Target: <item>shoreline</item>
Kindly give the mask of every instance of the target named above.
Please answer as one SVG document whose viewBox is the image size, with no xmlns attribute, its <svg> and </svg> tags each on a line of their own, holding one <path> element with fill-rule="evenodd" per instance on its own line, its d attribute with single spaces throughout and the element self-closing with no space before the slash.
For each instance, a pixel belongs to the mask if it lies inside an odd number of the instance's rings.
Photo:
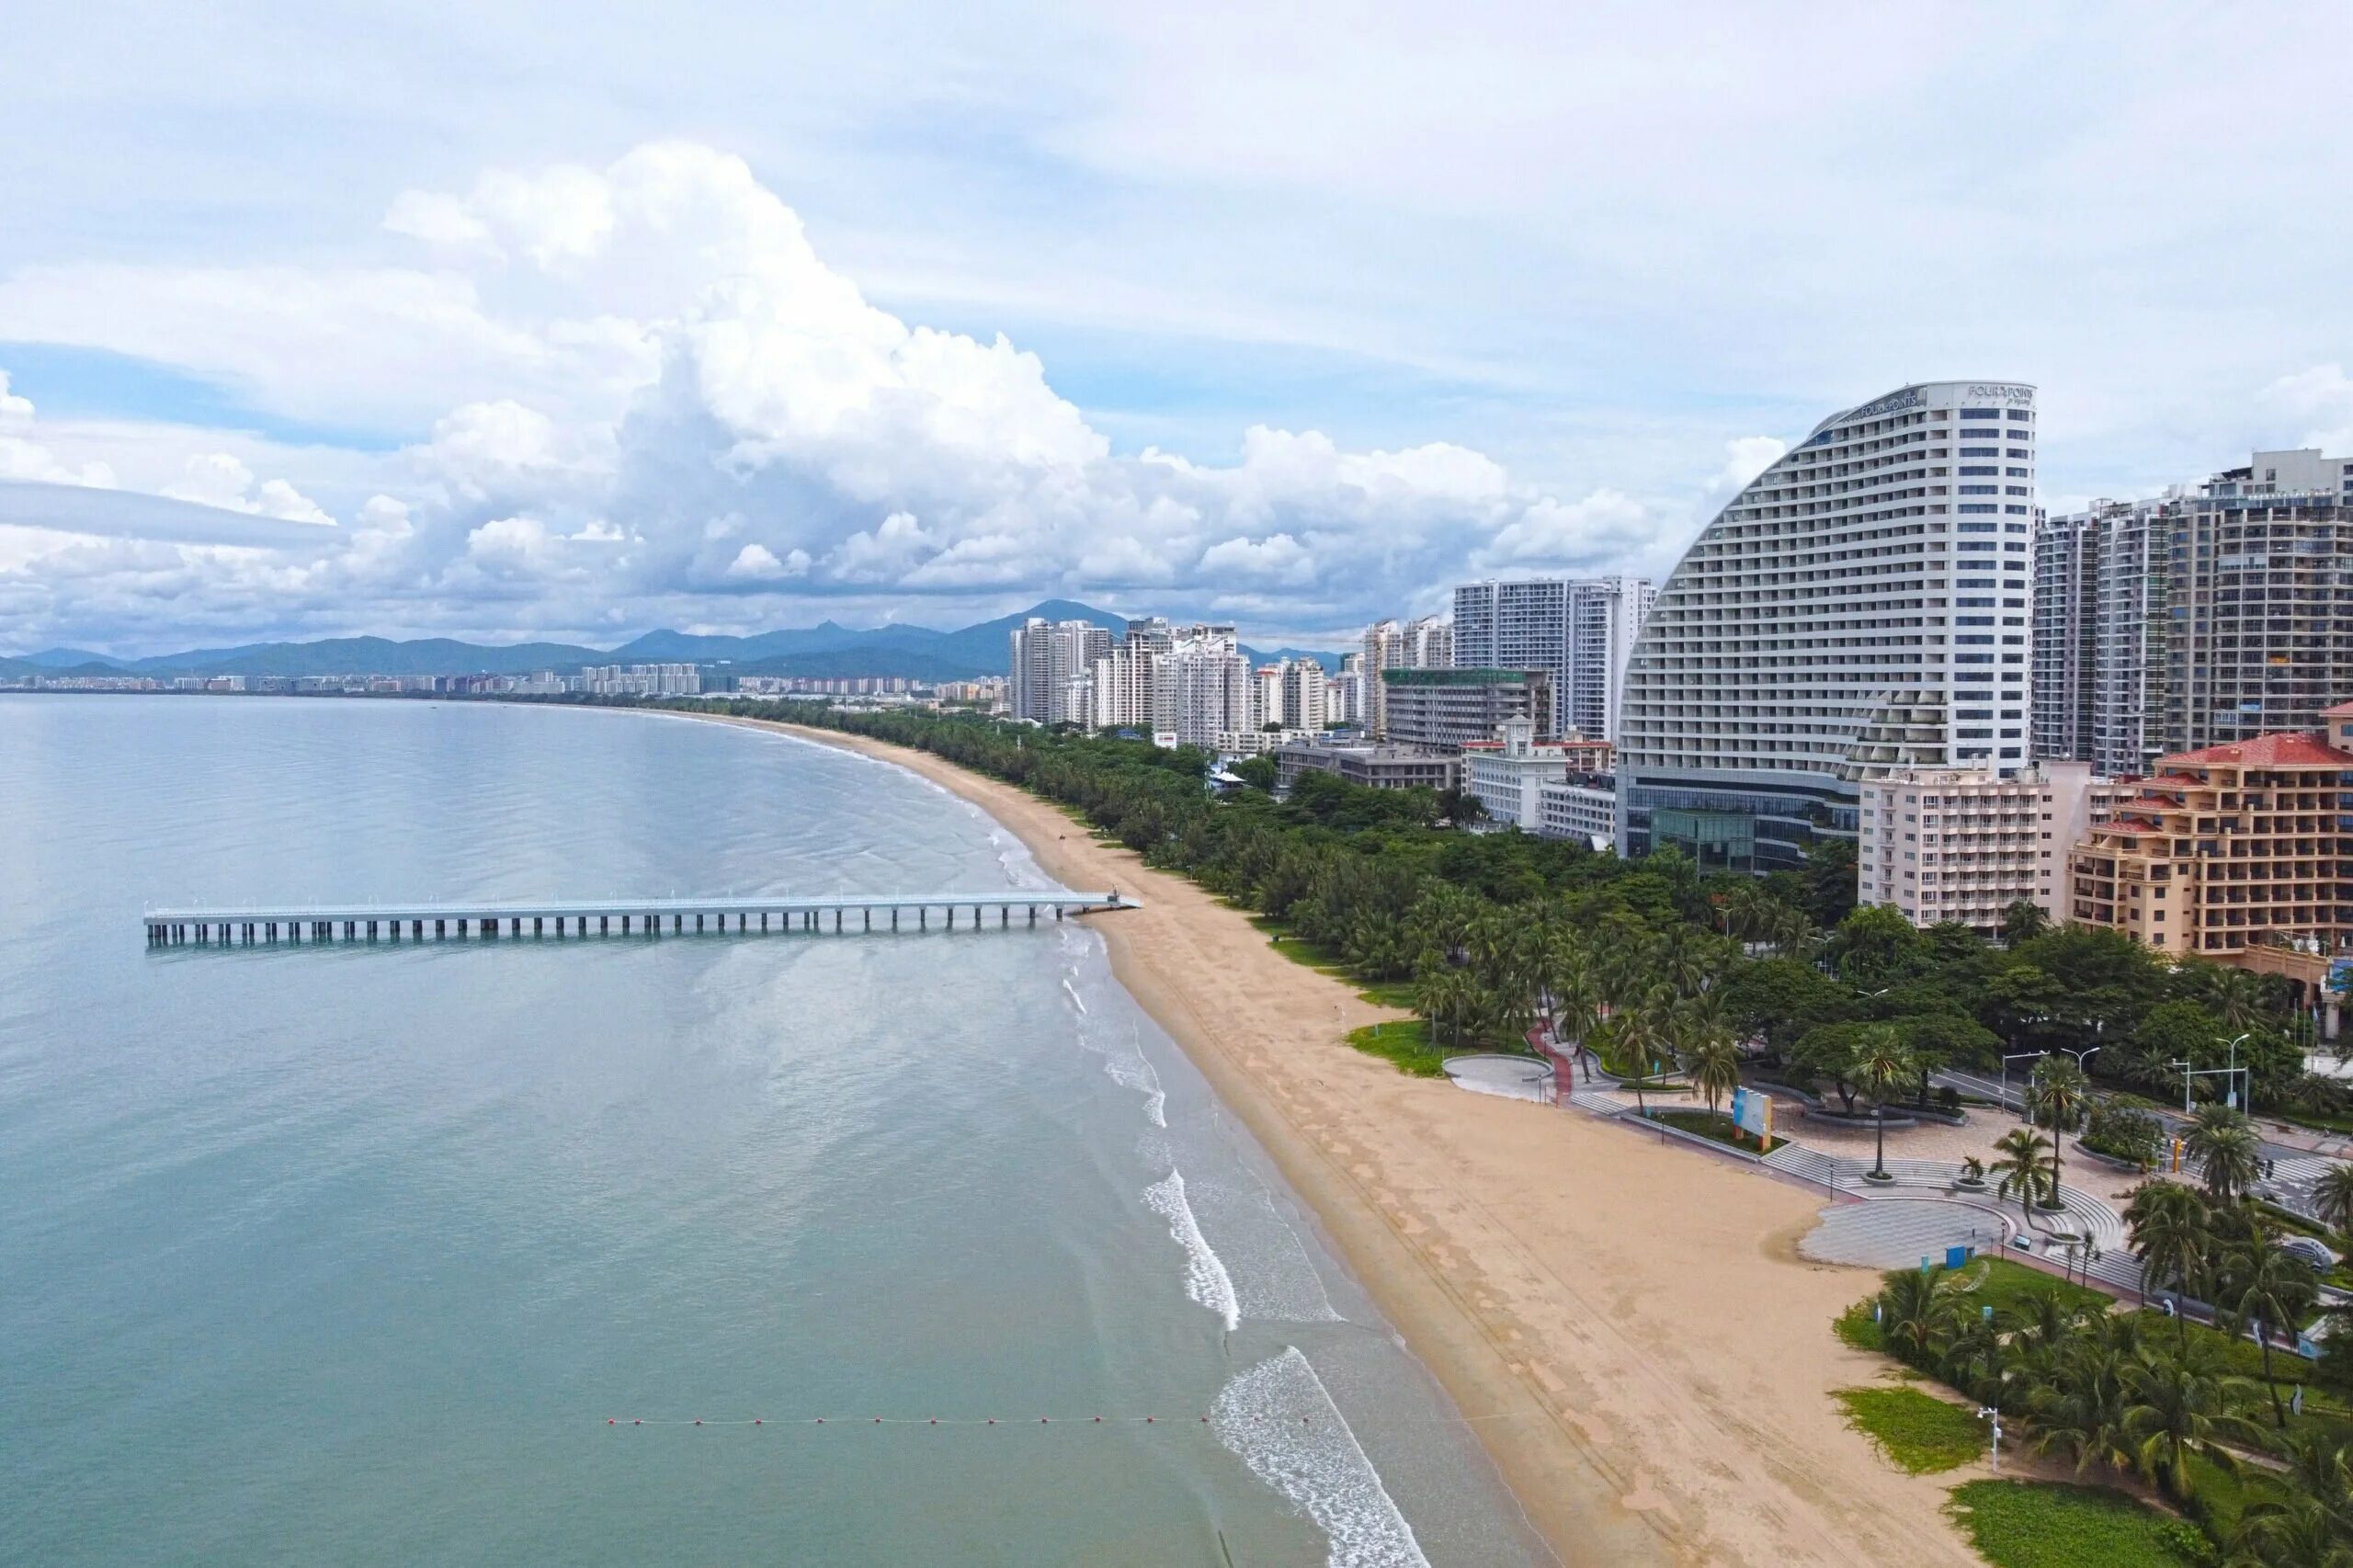
<svg viewBox="0 0 2353 1568">
<path fill-rule="evenodd" d="M 1026 846 L 1042 870 L 1064 885 L 1132 889 L 1142 905 L 1088 924 L 1104 936 L 1115 977 L 1187 1055 L 1264 1149 L 1378 1308 L 1449 1395 L 1537 1532 L 1563 1563 L 1978 1563 L 1941 1512 L 1947 1477 L 1903 1476 L 1845 1425 L 1829 1391 L 1881 1380 L 1883 1363 L 1836 1343 L 1830 1319 L 1869 1290 L 1871 1272 L 1803 1261 L 1794 1244 L 1812 1225 L 1821 1199 L 1771 1176 L 1654 1143 L 1633 1130 L 1405 1075 L 1346 1044 L 1346 1030 L 1400 1014 L 1364 1001 L 1352 985 L 1284 958 L 1238 910 L 1093 834 L 1052 802 L 924 752 L 841 733 L 717 713 L 682 716 L 780 733 L 899 765 L 978 807 Z M 1679 1237 L 1673 1256 L 1654 1238 Z"/>
</svg>

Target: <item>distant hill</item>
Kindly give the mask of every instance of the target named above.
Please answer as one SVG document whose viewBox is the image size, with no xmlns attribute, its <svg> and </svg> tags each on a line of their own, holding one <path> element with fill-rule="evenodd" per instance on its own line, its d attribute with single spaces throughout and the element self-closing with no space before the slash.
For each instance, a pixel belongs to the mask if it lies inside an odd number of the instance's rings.
<svg viewBox="0 0 2353 1568">
<path fill-rule="evenodd" d="M 17 657 L 0 657 L 0 676 L 12 679 L 37 673 L 267 676 L 522 674 L 545 669 L 571 672 L 587 664 L 674 662 L 728 663 L 740 674 L 799 675 L 818 677 L 876 676 L 936 681 L 1004 675 L 1009 666 L 1009 631 L 1029 616 L 1089 621 L 1123 632 L 1125 619 L 1074 601 L 1054 599 L 1006 617 L 950 631 L 897 624 L 858 631 L 830 622 L 738 638 L 656 630 L 611 650 L 552 642 L 493 645 L 448 639 L 392 640 L 365 637 L 210 648 L 131 660 L 108 659 L 79 650 L 56 648 Z"/>
</svg>

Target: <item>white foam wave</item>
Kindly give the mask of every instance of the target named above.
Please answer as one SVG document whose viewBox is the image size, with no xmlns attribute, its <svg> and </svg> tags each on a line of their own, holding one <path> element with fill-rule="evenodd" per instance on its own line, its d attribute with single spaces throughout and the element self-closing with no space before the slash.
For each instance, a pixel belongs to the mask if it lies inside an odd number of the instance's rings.
<svg viewBox="0 0 2353 1568">
<path fill-rule="evenodd" d="M 1062 982 L 1063 987 L 1082 1017 L 1087 1016 L 1088 1011 L 1083 1000 L 1070 979 L 1066 977 Z"/>
<path fill-rule="evenodd" d="M 1237 1375 L 1221 1392 L 1210 1415 L 1218 1438 L 1256 1474 L 1313 1520 L 1328 1538 L 1330 1568 L 1428 1568 L 1412 1530 L 1306 1357 L 1294 1346 Z"/>
<path fill-rule="evenodd" d="M 1189 1298 L 1219 1316 L 1229 1332 L 1239 1327 L 1239 1308 L 1233 1284 L 1222 1260 L 1207 1242 L 1188 1202 L 1181 1173 L 1174 1168 L 1166 1178 L 1145 1188 L 1142 1197 L 1146 1205 L 1167 1221 L 1172 1237 L 1182 1246 L 1187 1256 L 1186 1290 Z"/>
<path fill-rule="evenodd" d="M 1271 1194 L 1253 1173 L 1249 1186 L 1214 1177 L 1198 1184 L 1188 1191 L 1188 1200 L 1206 1233 L 1213 1232 L 1235 1278 L 1237 1305 L 1252 1321 L 1343 1322 L 1297 1228 L 1279 1211 Z"/>
</svg>

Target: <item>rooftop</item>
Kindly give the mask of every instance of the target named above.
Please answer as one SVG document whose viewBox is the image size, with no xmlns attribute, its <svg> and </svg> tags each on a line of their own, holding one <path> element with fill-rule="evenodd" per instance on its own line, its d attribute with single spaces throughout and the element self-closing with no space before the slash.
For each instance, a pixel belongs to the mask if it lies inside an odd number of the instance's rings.
<svg viewBox="0 0 2353 1568">
<path fill-rule="evenodd" d="M 2159 767 L 2166 772 L 2187 767 L 2353 767 L 2353 754 L 2333 747 L 2313 733 L 2265 733 L 2245 742 L 2210 746 L 2161 758 Z"/>
</svg>

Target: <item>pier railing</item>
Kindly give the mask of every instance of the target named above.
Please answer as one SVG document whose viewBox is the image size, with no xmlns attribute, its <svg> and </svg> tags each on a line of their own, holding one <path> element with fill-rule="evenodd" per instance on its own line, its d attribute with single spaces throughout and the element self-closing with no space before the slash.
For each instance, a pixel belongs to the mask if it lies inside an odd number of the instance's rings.
<svg viewBox="0 0 2353 1568">
<path fill-rule="evenodd" d="M 977 930 L 994 926 L 1008 929 L 1017 912 L 1024 924 L 1134 907 L 1134 901 L 1115 891 L 1094 892 L 1057 890 L 917 894 L 634 899 L 526 903 L 443 902 L 349 905 L 148 908 L 142 915 L 150 945 L 263 945 L 278 942 L 403 941 L 597 936 Z"/>
</svg>

